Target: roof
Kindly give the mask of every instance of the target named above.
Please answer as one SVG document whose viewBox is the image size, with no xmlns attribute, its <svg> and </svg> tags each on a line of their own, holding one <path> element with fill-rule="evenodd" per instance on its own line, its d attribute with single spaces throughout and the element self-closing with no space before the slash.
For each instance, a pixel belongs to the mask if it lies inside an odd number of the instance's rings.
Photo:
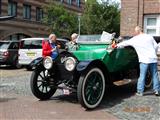
<svg viewBox="0 0 160 120">
<path fill-rule="evenodd" d="M 24 39 L 20 39 L 23 40 L 49 40 L 49 38 L 22 38 Z M 57 40 L 64 41 L 69 41 L 67 39 L 59 38 L 57 38 Z"/>
<path fill-rule="evenodd" d="M 0 41 L 1 42 L 18 42 L 20 41 L 15 41 L 7 40 L 4 40 Z"/>
<path fill-rule="evenodd" d="M 20 39 L 23 40 L 48 40 L 50 38 L 22 38 L 24 39 Z"/>
</svg>

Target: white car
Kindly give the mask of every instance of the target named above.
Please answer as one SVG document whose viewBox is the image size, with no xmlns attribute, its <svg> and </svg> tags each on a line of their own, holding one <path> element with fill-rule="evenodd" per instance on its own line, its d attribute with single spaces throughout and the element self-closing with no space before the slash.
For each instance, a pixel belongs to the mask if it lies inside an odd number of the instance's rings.
<svg viewBox="0 0 160 120">
<path fill-rule="evenodd" d="M 49 38 L 24 38 L 26 39 L 21 39 L 20 42 L 19 56 L 18 59 L 19 64 L 24 66 L 24 68 L 25 66 L 27 70 L 31 70 L 32 68 L 32 63 L 36 61 L 36 59 L 40 59 L 38 58 L 42 57 L 42 42 L 45 41 L 49 40 Z M 59 51 L 59 52 L 64 51 L 66 42 L 68 42 L 68 39 L 64 38 L 63 39 L 59 38 L 57 38 L 57 41 L 58 43 L 61 47 Z"/>
<path fill-rule="evenodd" d="M 24 38 L 26 39 L 21 39 L 20 42 L 19 56 L 18 60 L 20 65 L 21 65 L 25 66 L 28 70 L 33 69 L 30 67 L 30 63 L 34 60 L 40 57 L 42 57 L 42 41 L 44 40 L 48 40 L 48 38 Z"/>
</svg>

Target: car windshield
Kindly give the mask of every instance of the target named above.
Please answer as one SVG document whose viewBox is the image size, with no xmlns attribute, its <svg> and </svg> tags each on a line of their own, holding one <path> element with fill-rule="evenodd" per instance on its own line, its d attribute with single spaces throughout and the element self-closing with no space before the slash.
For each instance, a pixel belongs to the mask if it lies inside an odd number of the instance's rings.
<svg viewBox="0 0 160 120">
<path fill-rule="evenodd" d="M 0 42 L 0 49 L 7 49 L 9 45 L 9 42 Z"/>
<path fill-rule="evenodd" d="M 81 35 L 77 38 L 77 42 L 92 42 L 99 41 L 101 36 L 102 35 Z"/>
<path fill-rule="evenodd" d="M 105 35 L 101 34 L 103 35 L 82 35 L 78 36 L 77 41 L 76 42 L 80 44 L 110 44 L 111 42 L 111 35 L 113 34 Z"/>
</svg>

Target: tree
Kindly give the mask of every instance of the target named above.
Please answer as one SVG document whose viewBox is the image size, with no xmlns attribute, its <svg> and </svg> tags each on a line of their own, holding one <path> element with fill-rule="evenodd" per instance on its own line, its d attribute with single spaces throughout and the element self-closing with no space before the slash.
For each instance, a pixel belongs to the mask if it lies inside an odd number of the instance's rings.
<svg viewBox="0 0 160 120">
<path fill-rule="evenodd" d="M 81 33 L 85 34 L 101 34 L 103 30 L 104 31 L 110 32 L 117 32 L 115 33 L 119 34 L 120 24 L 120 11 L 118 5 L 119 4 L 109 4 L 109 2 L 105 1 L 104 3 L 102 0 L 102 3 L 98 3 L 97 0 L 87 0 L 85 4 L 85 8 L 84 13 L 81 20 L 82 22 L 82 29 Z"/>
<path fill-rule="evenodd" d="M 81 34 L 101 34 L 103 30 L 104 31 L 110 32 L 115 32 L 118 34 L 119 34 L 120 24 L 120 11 L 118 5 L 119 4 L 113 3 L 115 4 L 110 4 L 108 1 L 110 0 L 101 0 L 101 3 L 97 2 L 97 0 L 87 0 L 85 3 L 85 8 L 83 14 L 82 12 L 81 21 Z M 55 2 L 52 3 L 44 7 L 44 10 L 46 14 L 43 22 L 50 26 L 50 32 L 54 32 L 57 36 L 67 36 L 69 37 L 72 33 L 77 32 L 78 32 L 78 22 L 77 14 L 70 11 L 66 9 L 65 8 L 64 6 Z"/>
<path fill-rule="evenodd" d="M 49 25 L 50 29 L 50 32 L 52 32 L 56 34 L 56 35 L 61 37 L 63 36 L 67 36 L 69 37 L 71 33 L 76 32 L 74 31 L 78 31 L 78 22 L 76 14 L 70 11 L 69 11 L 66 9 L 60 4 L 54 2 L 44 7 L 44 10 L 46 14 L 43 21 L 48 25 Z"/>
</svg>

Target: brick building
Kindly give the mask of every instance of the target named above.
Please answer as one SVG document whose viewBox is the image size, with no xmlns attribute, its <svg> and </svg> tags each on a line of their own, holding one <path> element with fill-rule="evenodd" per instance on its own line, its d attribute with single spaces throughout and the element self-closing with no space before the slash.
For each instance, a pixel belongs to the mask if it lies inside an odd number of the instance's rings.
<svg viewBox="0 0 160 120">
<path fill-rule="evenodd" d="M 121 0 L 121 26 L 120 33 L 121 31 L 121 36 L 131 36 L 133 35 L 133 31 L 134 27 L 138 25 L 143 27 L 144 32 L 151 35 L 156 36 L 160 36 L 160 0 Z"/>
<path fill-rule="evenodd" d="M 44 18 L 43 6 L 50 3 L 52 0 L 0 0 L 0 16 L 8 16 L 8 15 L 12 16 L 16 16 L 15 18 L 10 20 L 4 21 L 0 21 L 0 40 L 7 39 L 14 40 L 18 40 L 25 37 L 41 37 L 48 36 L 49 32 L 48 26 L 45 25 L 41 23 L 43 16 Z M 74 11 L 77 13 L 81 13 L 83 8 L 84 0 L 54 0 L 54 1 L 62 3 L 62 4 L 70 10 Z"/>
</svg>

